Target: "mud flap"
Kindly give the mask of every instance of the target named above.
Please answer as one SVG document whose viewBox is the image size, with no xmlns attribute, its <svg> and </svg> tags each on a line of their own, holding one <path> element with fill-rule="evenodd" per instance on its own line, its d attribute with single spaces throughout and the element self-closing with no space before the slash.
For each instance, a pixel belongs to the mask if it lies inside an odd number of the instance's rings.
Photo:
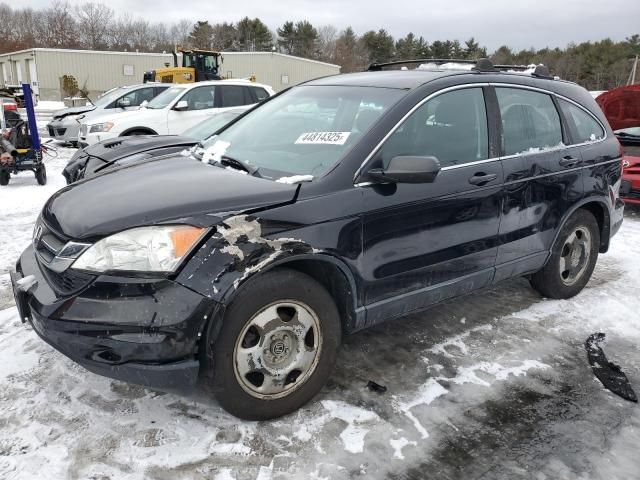
<svg viewBox="0 0 640 480">
<path fill-rule="evenodd" d="M 588 337 L 585 343 L 589 364 L 591 365 L 594 374 L 608 390 L 625 399 L 637 403 L 638 399 L 626 376 L 621 370 L 619 366 L 609 361 L 599 345 L 600 342 L 604 341 L 605 337 L 605 333 L 595 333 Z"/>
</svg>

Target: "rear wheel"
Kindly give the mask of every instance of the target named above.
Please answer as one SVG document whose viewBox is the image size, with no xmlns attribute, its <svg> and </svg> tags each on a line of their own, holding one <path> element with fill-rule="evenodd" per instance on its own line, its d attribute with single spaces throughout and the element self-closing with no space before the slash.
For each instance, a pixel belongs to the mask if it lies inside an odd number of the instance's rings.
<svg viewBox="0 0 640 480">
<path fill-rule="evenodd" d="M 261 275 L 246 285 L 226 311 L 219 336 L 213 345 L 207 340 L 206 368 L 212 370 L 207 372 L 219 402 L 229 412 L 243 419 L 260 420 L 278 417 L 294 411 L 309 401 L 325 384 L 334 365 L 341 339 L 341 325 L 338 312 L 333 299 L 324 287 L 307 275 L 289 269 L 278 269 Z"/>
<path fill-rule="evenodd" d="M 533 275 L 530 280 L 532 286 L 543 295 L 550 298 L 563 299 L 572 297 L 579 293 L 589 281 L 597 261 L 600 242 L 600 233 L 597 221 L 589 211 L 579 209 L 564 225 L 553 247 L 551 257 L 543 269 Z"/>
<path fill-rule="evenodd" d="M 10 178 L 10 173 L 7 171 L 4 170 L 0 171 L 0 186 L 5 186 L 9 184 Z"/>
<path fill-rule="evenodd" d="M 42 165 L 36 168 L 35 175 L 36 179 L 39 185 L 45 185 L 47 182 L 46 166 Z"/>
</svg>

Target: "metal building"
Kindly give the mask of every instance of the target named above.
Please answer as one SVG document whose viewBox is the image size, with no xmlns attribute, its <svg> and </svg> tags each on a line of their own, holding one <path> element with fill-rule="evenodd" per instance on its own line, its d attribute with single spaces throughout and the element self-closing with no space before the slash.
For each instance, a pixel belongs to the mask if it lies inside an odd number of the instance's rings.
<svg viewBox="0 0 640 480">
<path fill-rule="evenodd" d="M 162 67 L 173 62 L 172 54 L 168 54 L 34 48 L 0 55 L 1 85 L 12 85 L 24 82 L 32 84 L 32 88 L 40 100 L 61 100 L 65 95 L 61 87 L 63 75 L 74 75 L 80 88 L 87 89 L 92 98 L 113 87 L 141 83 L 144 71 Z M 235 78 L 245 78 L 255 75 L 258 82 L 270 85 L 277 91 L 310 79 L 340 73 L 340 66 L 273 52 L 224 52 L 220 75 Z"/>
</svg>

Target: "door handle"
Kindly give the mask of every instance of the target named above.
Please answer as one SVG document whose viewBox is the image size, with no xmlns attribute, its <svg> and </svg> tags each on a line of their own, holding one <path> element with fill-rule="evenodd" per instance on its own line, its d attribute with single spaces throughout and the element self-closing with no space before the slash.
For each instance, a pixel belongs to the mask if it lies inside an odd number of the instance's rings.
<svg viewBox="0 0 640 480">
<path fill-rule="evenodd" d="M 559 165 L 563 167 L 573 167 L 579 165 L 581 162 L 578 158 L 570 156 L 565 156 L 559 161 Z"/>
<path fill-rule="evenodd" d="M 482 186 L 497 179 L 497 174 L 492 174 L 478 173 L 468 179 L 470 184 L 478 186 Z"/>
</svg>

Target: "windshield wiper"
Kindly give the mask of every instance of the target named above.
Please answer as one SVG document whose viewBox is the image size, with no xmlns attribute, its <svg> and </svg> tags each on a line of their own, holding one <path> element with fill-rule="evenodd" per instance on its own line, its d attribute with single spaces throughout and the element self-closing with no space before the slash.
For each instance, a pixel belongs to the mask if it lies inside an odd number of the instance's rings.
<svg viewBox="0 0 640 480">
<path fill-rule="evenodd" d="M 632 137 L 636 137 L 634 138 L 640 137 L 640 135 L 626 132 L 620 132 L 616 133 L 617 136 Z"/>
<path fill-rule="evenodd" d="M 229 166 L 233 168 L 245 171 L 251 175 L 255 175 L 260 176 L 258 173 L 258 168 L 252 166 L 246 162 L 227 156 L 223 155 L 219 163 L 223 165 Z"/>
</svg>

